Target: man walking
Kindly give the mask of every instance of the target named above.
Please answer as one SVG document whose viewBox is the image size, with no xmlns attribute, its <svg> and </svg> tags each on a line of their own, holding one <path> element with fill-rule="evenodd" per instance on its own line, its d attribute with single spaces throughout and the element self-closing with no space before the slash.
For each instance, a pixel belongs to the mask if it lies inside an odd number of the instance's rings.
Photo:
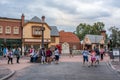
<svg viewBox="0 0 120 80">
<path fill-rule="evenodd" d="M 19 48 L 16 48 L 14 52 L 14 53 L 16 56 L 16 63 L 19 63 L 20 56 L 20 52 L 21 53 Z"/>
<path fill-rule="evenodd" d="M 95 49 L 96 55 L 96 62 L 94 62 L 99 64 L 100 52 L 99 51 L 98 44 Z"/>
</svg>

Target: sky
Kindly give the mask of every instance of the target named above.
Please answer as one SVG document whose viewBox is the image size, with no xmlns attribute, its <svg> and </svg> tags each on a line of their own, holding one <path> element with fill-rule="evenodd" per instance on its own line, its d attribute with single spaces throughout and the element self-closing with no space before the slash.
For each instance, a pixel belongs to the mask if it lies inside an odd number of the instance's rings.
<svg viewBox="0 0 120 80">
<path fill-rule="evenodd" d="M 120 0 L 0 0 L 0 17 L 16 18 L 20 19 L 23 12 L 24 16 L 25 14 L 25 19 L 28 20 L 29 20 L 35 16 L 39 17 L 40 19 L 43 14 L 46 18 L 45 19 L 46 23 L 50 26 L 57 26 L 57 27 L 59 31 L 62 30 L 66 31 L 73 32 L 75 31 L 77 26 L 81 23 L 85 23 L 93 25 L 94 23 L 100 21 L 98 22 L 103 22 L 105 25 L 105 30 L 108 30 L 112 26 L 120 27 Z"/>
</svg>

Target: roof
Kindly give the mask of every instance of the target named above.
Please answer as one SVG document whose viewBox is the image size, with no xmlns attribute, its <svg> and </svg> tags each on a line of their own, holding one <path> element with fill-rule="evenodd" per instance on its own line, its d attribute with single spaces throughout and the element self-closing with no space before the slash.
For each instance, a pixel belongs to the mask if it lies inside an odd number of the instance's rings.
<svg viewBox="0 0 120 80">
<path fill-rule="evenodd" d="M 51 30 L 51 36 L 59 36 L 59 32 L 56 26 L 50 26 Z"/>
<path fill-rule="evenodd" d="M 61 31 L 59 32 L 60 36 L 60 42 L 62 43 L 63 42 L 76 43 L 80 43 L 80 41 L 78 37 L 74 34 L 71 32 L 67 32 Z"/>
<path fill-rule="evenodd" d="M 39 17 L 35 16 L 29 21 L 32 22 L 41 22 L 41 19 Z"/>
<path fill-rule="evenodd" d="M 11 20 L 19 20 L 20 21 L 22 19 L 10 18 L 4 17 L 0 17 L 0 19 L 4 19 Z"/>
<path fill-rule="evenodd" d="M 103 36 L 101 35 L 88 35 L 90 34 L 86 35 L 86 37 L 88 37 L 92 44 L 93 43 L 99 43 L 103 38 Z"/>
</svg>

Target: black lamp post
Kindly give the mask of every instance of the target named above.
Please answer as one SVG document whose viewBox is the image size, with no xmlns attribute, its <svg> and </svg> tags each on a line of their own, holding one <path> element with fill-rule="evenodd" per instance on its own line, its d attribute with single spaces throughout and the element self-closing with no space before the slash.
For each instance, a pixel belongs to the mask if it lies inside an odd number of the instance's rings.
<svg viewBox="0 0 120 80">
<path fill-rule="evenodd" d="M 45 27 L 44 29 L 43 24 L 41 28 L 40 26 L 40 30 L 42 31 L 42 48 L 44 48 L 44 33 Z"/>
<path fill-rule="evenodd" d="M 42 48 L 44 48 L 44 33 L 45 27 L 44 29 L 43 25 L 45 22 L 45 16 L 40 17 L 42 18 L 42 27 L 41 25 L 40 29 L 42 32 Z"/>
</svg>

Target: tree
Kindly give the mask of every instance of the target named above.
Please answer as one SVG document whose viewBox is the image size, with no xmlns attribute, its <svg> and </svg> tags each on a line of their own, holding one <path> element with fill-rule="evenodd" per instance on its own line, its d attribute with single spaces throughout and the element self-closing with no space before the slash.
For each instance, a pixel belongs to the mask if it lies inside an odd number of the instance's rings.
<svg viewBox="0 0 120 80">
<path fill-rule="evenodd" d="M 96 22 L 98 23 L 93 23 L 95 24 L 91 25 L 84 23 L 80 23 L 77 27 L 75 33 L 79 38 L 81 40 L 83 40 L 85 35 L 88 34 L 92 34 L 99 35 L 100 33 L 100 31 L 104 29 L 104 23 L 102 22 Z"/>
<path fill-rule="evenodd" d="M 111 42 L 111 48 L 116 47 L 120 47 L 120 32 L 119 28 L 117 28 L 114 26 L 110 28 L 109 29 L 111 33 L 109 37 L 109 39 Z"/>
</svg>

